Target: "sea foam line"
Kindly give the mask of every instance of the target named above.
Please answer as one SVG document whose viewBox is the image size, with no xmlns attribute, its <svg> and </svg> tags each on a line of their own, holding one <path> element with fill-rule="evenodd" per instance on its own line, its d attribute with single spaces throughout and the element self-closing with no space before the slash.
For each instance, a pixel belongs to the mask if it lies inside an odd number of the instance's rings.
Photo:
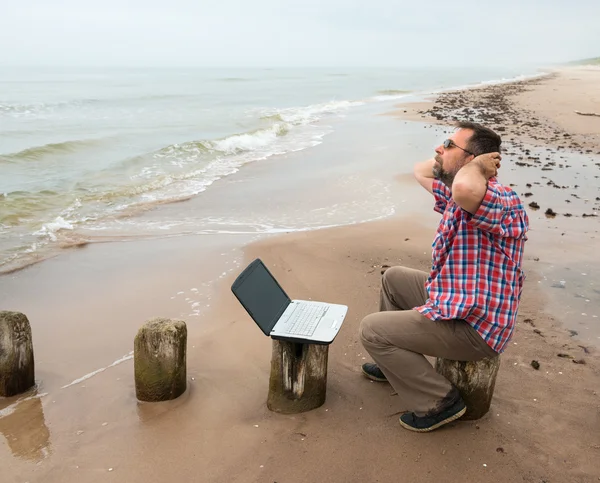
<svg viewBox="0 0 600 483">
<path fill-rule="evenodd" d="M 130 353 L 115 361 L 113 363 L 106 367 L 98 369 L 81 377 L 60 388 L 63 389 L 78 384 L 110 368 L 120 364 L 124 362 L 133 358 L 133 350 Z"/>
</svg>

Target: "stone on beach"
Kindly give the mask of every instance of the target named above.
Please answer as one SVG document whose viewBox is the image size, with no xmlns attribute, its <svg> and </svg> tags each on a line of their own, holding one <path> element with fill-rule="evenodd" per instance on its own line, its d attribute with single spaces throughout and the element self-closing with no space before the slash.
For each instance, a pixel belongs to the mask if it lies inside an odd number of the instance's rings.
<svg viewBox="0 0 600 483">
<path fill-rule="evenodd" d="M 134 364 L 136 395 L 140 401 L 154 402 L 175 399 L 186 391 L 186 360 L 187 328 L 185 322 L 181 321 L 162 318 L 156 318 L 149 321 L 139 329 L 134 341 Z"/>
<path fill-rule="evenodd" d="M 22 393 L 35 385 L 35 378 L 34 359 L 31 328 L 27 317 L 20 312 L 0 311 L 0 397 L 10 397 Z"/>
</svg>

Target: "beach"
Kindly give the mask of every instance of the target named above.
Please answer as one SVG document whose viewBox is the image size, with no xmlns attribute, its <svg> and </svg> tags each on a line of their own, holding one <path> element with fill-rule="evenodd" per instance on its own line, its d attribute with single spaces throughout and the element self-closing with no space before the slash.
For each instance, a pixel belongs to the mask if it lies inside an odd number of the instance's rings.
<svg viewBox="0 0 600 483">
<path fill-rule="evenodd" d="M 0 276 L 0 308 L 25 312 L 32 323 L 38 387 L 26 395 L 0 401 L 0 458 L 3 482 L 160 482 L 165 480 L 211 482 L 347 482 L 428 481 L 587 482 L 600 481 L 600 258 L 597 253 L 600 199 L 600 118 L 573 112 L 600 113 L 600 69 L 579 67 L 553 71 L 549 76 L 440 93 L 414 103 L 364 108 L 370 127 L 357 115 L 345 121 L 344 134 L 361 140 L 351 146 L 337 131 L 329 135 L 331 141 L 305 151 L 293 151 L 245 166 L 199 197 L 140 214 L 148 226 L 177 216 L 182 219 L 218 210 L 202 233 L 162 238 L 125 236 L 70 249 L 43 262 Z M 427 435 L 404 431 L 397 422 L 402 409 L 389 385 L 371 382 L 360 374 L 360 364 L 370 360 L 357 337 L 361 318 L 377 309 L 380 274 L 387 266 L 402 265 L 427 271 L 431 262 L 431 243 L 439 219 L 430 197 L 411 177 L 411 164 L 428 158 L 456 118 L 480 121 L 499 131 L 505 141 L 499 180 L 514 187 L 529 211 L 531 230 L 525 250 L 526 281 L 514 336 L 503 356 L 490 412 L 479 421 L 457 422 Z M 273 414 L 266 407 L 272 345 L 231 295 L 230 284 L 245 265 L 260 256 L 292 298 L 320 300 L 349 305 L 348 315 L 329 352 L 327 399 L 323 407 L 298 415 Z M 173 402 L 152 404 L 136 402 L 131 355 L 135 333 L 146 320 L 158 316 L 182 319 L 188 324 L 187 392 Z M 256 215 L 255 224 L 239 227 L 227 213 Z"/>
</svg>

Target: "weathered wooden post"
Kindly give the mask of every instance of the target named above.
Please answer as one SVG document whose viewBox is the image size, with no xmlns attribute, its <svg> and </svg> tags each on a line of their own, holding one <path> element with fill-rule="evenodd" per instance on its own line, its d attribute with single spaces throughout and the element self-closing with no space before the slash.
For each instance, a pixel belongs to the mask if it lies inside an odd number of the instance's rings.
<svg viewBox="0 0 600 483">
<path fill-rule="evenodd" d="M 272 411 L 287 414 L 300 413 L 314 409 L 324 404 L 326 395 L 328 351 L 329 345 L 295 343 L 287 341 L 273 340 L 271 368 L 267 407 Z"/>
<path fill-rule="evenodd" d="M 149 321 L 139 329 L 134 342 L 134 365 L 136 396 L 141 401 L 153 402 L 170 400 L 179 397 L 186 389 L 186 360 L 187 328 L 185 322 L 161 318 L 156 318 Z"/>
<path fill-rule="evenodd" d="M 34 359 L 31 328 L 27 317 L 20 312 L 0 311 L 0 397 L 10 397 L 24 392 L 35 385 Z"/>
<path fill-rule="evenodd" d="M 466 413 L 462 416 L 461 420 L 475 420 L 480 418 L 488 412 L 490 407 L 495 385 L 496 379 L 500 364 L 500 356 L 493 357 L 471 362 L 450 360 L 438 358 L 436 361 L 436 371 L 445 377 L 453 384 L 457 387 L 467 407 Z"/>
</svg>

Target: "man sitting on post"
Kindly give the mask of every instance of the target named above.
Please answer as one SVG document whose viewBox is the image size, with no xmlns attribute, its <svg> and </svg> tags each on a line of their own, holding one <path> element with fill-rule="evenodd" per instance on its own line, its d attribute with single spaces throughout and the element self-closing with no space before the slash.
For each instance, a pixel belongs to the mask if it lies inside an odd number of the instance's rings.
<svg viewBox="0 0 600 483">
<path fill-rule="evenodd" d="M 499 183 L 496 178 L 500 163 L 500 137 L 493 131 L 476 123 L 460 122 L 456 132 L 435 150 L 436 154 L 433 159 L 415 165 L 414 174 L 418 182 L 435 197 L 434 210 L 443 214 L 432 247 L 432 266 L 429 274 L 404 267 L 391 267 L 383 274 L 380 301 L 380 312 L 368 315 L 361 321 L 360 334 L 363 345 L 375 362 L 363 364 L 362 370 L 366 377 L 376 381 L 388 381 L 396 391 L 407 412 L 400 417 L 400 424 L 407 429 L 420 432 L 431 431 L 462 416 L 467 409 L 457 389 L 428 362 L 424 355 L 462 361 L 474 361 L 496 356 L 504 350 L 513 333 L 524 280 L 522 269 L 523 246 L 527 239 L 528 217 L 518 196 L 512 189 Z"/>
</svg>

